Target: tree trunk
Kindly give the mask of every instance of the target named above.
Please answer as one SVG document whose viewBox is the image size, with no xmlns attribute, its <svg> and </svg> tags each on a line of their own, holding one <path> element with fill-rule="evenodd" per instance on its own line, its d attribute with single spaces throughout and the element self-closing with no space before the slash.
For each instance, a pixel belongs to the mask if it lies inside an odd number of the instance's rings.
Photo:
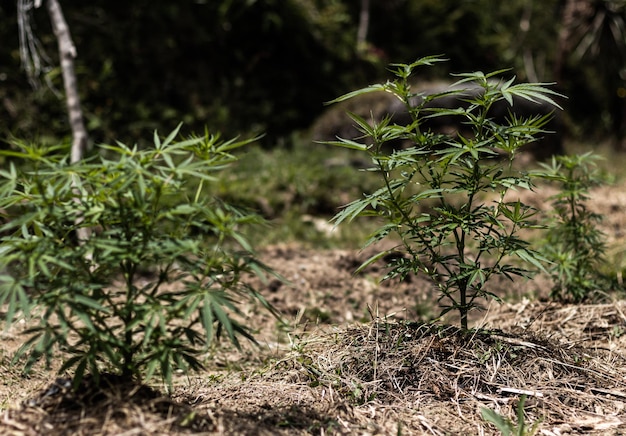
<svg viewBox="0 0 626 436">
<path fill-rule="evenodd" d="M 361 7 L 359 19 L 359 23 L 357 33 L 357 52 L 360 52 L 366 48 L 367 36 L 369 28 L 370 10 L 370 0 L 361 0 Z"/>
<path fill-rule="evenodd" d="M 558 35 L 557 45 L 553 72 L 555 81 L 560 82 L 563 76 L 563 72 L 565 61 L 571 49 L 571 35 L 573 31 L 575 21 L 577 5 L 577 0 L 566 0 L 562 12 L 559 34 Z"/>
<path fill-rule="evenodd" d="M 55 36 L 58 42 L 59 55 L 63 78 L 69 121 L 72 134 L 72 141 L 70 163 L 76 163 L 83 159 L 87 147 L 88 135 L 84 124 L 77 83 L 74 67 L 74 59 L 76 55 L 76 49 L 71 38 L 70 30 L 66 22 L 60 5 L 57 0 L 47 0 L 47 6 Z M 83 244 L 91 236 L 91 229 L 80 225 L 83 220 L 82 215 L 76 218 L 77 229 L 76 234 L 79 244 Z M 78 178 L 74 181 L 77 192 L 81 182 Z M 86 257 L 89 262 L 92 256 L 90 252 Z"/>
<path fill-rule="evenodd" d="M 59 55 L 62 72 L 68 112 L 68 116 L 72 133 L 71 163 L 75 163 L 82 159 L 87 148 L 88 135 L 84 124 L 83 119 L 74 67 L 74 59 L 76 56 L 76 49 L 71 38 L 70 30 L 66 22 L 60 5 L 57 0 L 47 0 L 47 6 L 51 21 L 53 30 L 58 42 Z"/>
</svg>

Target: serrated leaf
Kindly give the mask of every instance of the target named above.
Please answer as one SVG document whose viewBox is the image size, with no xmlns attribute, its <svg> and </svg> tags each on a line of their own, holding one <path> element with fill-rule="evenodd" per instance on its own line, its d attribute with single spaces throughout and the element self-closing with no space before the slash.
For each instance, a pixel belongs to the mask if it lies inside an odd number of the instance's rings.
<svg viewBox="0 0 626 436">
<path fill-rule="evenodd" d="M 547 272 L 543 263 L 547 260 L 542 256 L 535 252 L 524 249 L 520 249 L 511 254 L 518 256 L 522 260 L 531 264 L 539 269 L 540 271 Z"/>
<path fill-rule="evenodd" d="M 496 426 L 500 432 L 502 436 L 511 436 L 511 426 L 510 422 L 503 417 L 503 416 L 488 408 L 483 407 L 481 410 L 481 415 L 484 420 L 491 423 Z"/>
<path fill-rule="evenodd" d="M 338 137 L 338 141 L 315 141 L 320 144 L 337 146 L 349 149 L 360 150 L 358 151 L 363 151 L 367 150 L 367 145 L 351 140 Z"/>
<path fill-rule="evenodd" d="M 378 92 L 386 90 L 384 86 L 385 85 L 375 84 L 362 89 L 361 89 L 347 93 L 333 100 L 327 102 L 324 104 L 328 105 L 348 100 L 357 96 L 374 92 Z"/>
<path fill-rule="evenodd" d="M 387 250 L 386 251 L 382 251 L 372 256 L 365 261 L 355 270 L 354 274 L 358 274 L 364 270 L 366 268 L 380 259 L 384 257 L 390 253 L 390 252 L 391 251 Z"/>
<path fill-rule="evenodd" d="M 333 217 L 332 221 L 335 223 L 335 227 L 345 220 L 351 221 L 360 215 L 361 215 L 364 210 L 371 205 L 375 198 L 364 198 L 366 199 L 357 200 L 353 202 L 348 204 L 343 210 Z"/>
<path fill-rule="evenodd" d="M 162 147 L 165 147 L 169 145 L 174 139 L 178 134 L 179 131 L 182 126 L 182 123 L 179 123 L 175 129 L 171 132 L 170 133 L 162 143 Z M 155 130 L 155 134 L 156 136 L 156 132 Z"/>
<path fill-rule="evenodd" d="M 71 299 L 83 305 L 101 312 L 106 314 L 110 314 L 111 312 L 110 308 L 104 306 L 97 301 L 87 296 L 80 294 L 75 294 L 71 296 Z"/>
<path fill-rule="evenodd" d="M 220 303 L 216 304 L 213 304 L 213 311 L 222 328 L 225 330 L 228 337 L 230 341 L 235 347 L 239 349 L 240 345 L 235 335 L 235 332 L 232 320 L 223 309 Z"/>
<path fill-rule="evenodd" d="M 214 329 L 213 325 L 214 321 L 212 306 L 212 304 L 208 294 L 205 294 L 203 303 L 201 307 L 201 316 L 202 324 L 205 330 L 206 335 L 207 345 L 209 345 L 213 339 L 214 335 Z"/>
</svg>

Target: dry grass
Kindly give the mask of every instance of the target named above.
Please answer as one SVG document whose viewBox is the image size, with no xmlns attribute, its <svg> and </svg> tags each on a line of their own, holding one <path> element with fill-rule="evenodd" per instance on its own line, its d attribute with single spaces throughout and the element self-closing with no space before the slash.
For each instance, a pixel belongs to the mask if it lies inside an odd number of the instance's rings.
<svg viewBox="0 0 626 436">
<path fill-rule="evenodd" d="M 266 359 L 239 371 L 218 371 L 180 380 L 170 397 L 146 386 L 124 383 L 112 376 L 101 389 L 94 389 L 87 379 L 77 395 L 69 392 L 62 378 L 46 386 L 40 393 L 3 412 L 0 422 L 1 434 L 28 435 L 235 434 L 343 434 L 347 435 L 380 434 L 497 434 L 496 430 L 479 417 L 484 406 L 512 419 L 520 396 L 526 394 L 525 421 L 529 424 L 541 419 L 541 435 L 586 434 L 618 434 L 626 428 L 624 337 L 615 326 L 626 326 L 625 301 L 604 304 L 569 306 L 523 301 L 514 305 L 505 305 L 488 316 L 484 328 L 464 332 L 455 327 L 438 324 L 376 319 L 369 323 L 340 327 L 321 327 L 314 332 L 303 333 L 289 346 L 260 353 Z M 503 329 L 492 329 L 488 325 L 502 325 Z"/>
<path fill-rule="evenodd" d="M 277 380 L 289 371 L 297 381 L 316 388 L 330 401 L 349 402 L 355 411 L 368 412 L 380 420 L 355 421 L 357 433 L 372 424 L 377 434 L 392 434 L 401 429 L 406 433 L 459 434 L 491 431 L 480 418 L 480 407 L 489 407 L 507 416 L 513 416 L 519 395 L 529 395 L 526 411 L 527 422 L 543 421 L 542 428 L 554 432 L 604 430 L 621 426 L 626 393 L 623 389 L 624 361 L 614 353 L 605 353 L 544 338 L 531 331 L 514 333 L 497 330 L 482 330 L 463 332 L 456 328 L 434 324 L 397 323 L 378 320 L 367 325 L 354 326 L 344 330 L 326 334 L 277 363 L 263 378 L 274 376 Z"/>
<path fill-rule="evenodd" d="M 18 369 L 9 365 L 11 354 L 22 342 L 21 325 L 5 331 L 0 344 L 0 435 L 173 435 L 194 434 L 217 435 L 457 435 L 496 435 L 497 430 L 481 418 L 481 408 L 487 407 L 513 420 L 519 397 L 526 394 L 525 423 L 540 422 L 539 435 L 615 435 L 626 434 L 626 302 L 621 295 L 601 296 L 592 304 L 574 305 L 541 301 L 551 287 L 544 275 L 527 282 L 494 282 L 493 289 L 497 295 L 506 295 L 511 303 L 491 308 L 473 318 L 475 329 L 467 333 L 449 325 L 451 318 L 434 325 L 425 321 L 436 312 L 431 285 L 416 276 L 404 282 L 376 283 L 383 269 L 376 264 L 357 277 L 352 271 L 372 253 L 347 250 L 312 250 L 284 244 L 262 251 L 262 259 L 291 282 L 291 286 L 272 281 L 262 292 L 291 322 L 283 325 L 256 307 L 245 307 L 246 321 L 260 329 L 257 333 L 262 348 L 246 348 L 242 354 L 223 345 L 207 358 L 208 371 L 192 376 L 179 376 L 170 395 L 160 385 L 144 386 L 110 377 L 99 390 L 87 379 L 76 394 L 67 390 L 65 375 L 57 376 L 54 365 L 49 369 L 39 367 L 29 379 L 21 376 Z M 606 217 L 602 227 L 609 239 L 614 266 L 623 265 L 626 198 L 623 183 L 592 192 L 591 206 Z M 546 201 L 546 192 L 533 200 L 539 208 Z"/>
</svg>

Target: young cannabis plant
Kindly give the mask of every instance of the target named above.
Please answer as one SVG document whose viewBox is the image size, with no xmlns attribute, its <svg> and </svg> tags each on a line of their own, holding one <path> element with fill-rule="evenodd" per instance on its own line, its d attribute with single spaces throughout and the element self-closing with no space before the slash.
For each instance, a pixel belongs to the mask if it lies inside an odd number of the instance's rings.
<svg viewBox="0 0 626 436">
<path fill-rule="evenodd" d="M 337 224 L 361 216 L 382 217 L 383 224 L 369 239 L 367 246 L 395 234 L 400 242 L 396 248 L 378 253 L 363 264 L 361 268 L 383 257 L 390 259 L 385 279 L 396 277 L 403 278 L 412 273 L 429 275 L 440 294 L 439 302 L 446 301 L 441 315 L 451 310 L 459 311 L 462 328 L 468 328 L 468 311 L 479 307 L 478 302 L 483 297 L 499 298 L 488 287 L 489 280 L 496 276 L 528 276 L 530 271 L 511 262 L 515 257 L 541 268 L 540 256 L 518 235 L 521 229 L 533 226 L 534 210 L 519 201 L 505 201 L 506 193 L 513 189 L 531 189 L 531 180 L 528 174 L 513 170 L 512 164 L 519 149 L 545 133 L 542 128 L 549 119 L 549 115 L 526 118 L 510 115 L 505 124 L 498 124 L 490 118 L 490 108 L 501 99 L 513 105 L 515 99 L 557 106 L 551 97 L 557 94 L 541 84 L 513 84 L 513 79 L 505 81 L 495 79 L 502 71 L 486 74 L 479 72 L 459 75 L 460 80 L 443 93 L 431 95 L 412 94 L 409 79 L 417 67 L 430 65 L 443 59 L 436 57 L 427 57 L 410 64 L 393 64 L 396 79 L 346 94 L 333 101 L 342 101 L 364 93 L 384 91 L 392 93 L 403 103 L 412 121 L 407 125 L 393 124 L 390 117 L 371 123 L 357 115 L 350 115 L 364 135 L 360 140 L 339 139 L 328 143 L 366 153 L 374 164 L 370 170 L 379 174 L 382 185 L 379 189 L 347 205 L 334 219 Z M 436 133 L 422 127 L 435 117 L 452 117 L 471 130 L 471 134 L 451 136 Z M 458 97 L 458 108 L 436 108 L 437 97 Z M 405 146 L 390 150 L 390 144 L 400 143 Z M 386 256 L 392 251 L 400 252 L 393 256 Z M 478 87 L 480 92 L 466 91 Z"/>
<path fill-rule="evenodd" d="M 542 420 L 536 420 L 530 427 L 525 423 L 524 408 L 526 400 L 526 396 L 522 394 L 517 406 L 517 425 L 509 419 L 490 409 L 485 407 L 481 408 L 481 417 L 486 421 L 494 425 L 500 432 L 502 436 L 533 436 L 538 433 Z"/>
<path fill-rule="evenodd" d="M 605 261 L 606 245 L 605 236 L 596 226 L 603 218 L 588 209 L 585 203 L 589 196 L 589 189 L 602 184 L 602 179 L 594 165 L 600 157 L 589 152 L 581 155 L 553 157 L 551 164 L 542 164 L 544 171 L 537 173 L 538 176 L 555 183 L 560 191 L 552 197 L 553 213 L 552 221 L 543 252 L 551 262 L 549 270 L 554 282 L 552 297 L 559 298 L 568 298 L 578 303 L 588 297 L 591 292 L 598 290 L 607 290 L 610 282 L 600 271 L 599 266 Z"/>
<path fill-rule="evenodd" d="M 241 230 L 260 221 L 258 217 L 205 195 L 205 187 L 216 179 L 217 173 L 235 160 L 231 151 L 251 141 L 223 141 L 212 135 L 177 141 L 178 128 L 162 141 L 155 132 L 153 146 L 145 149 L 123 145 L 103 146 L 102 155 L 71 165 L 66 157 L 45 147 L 23 145 L 20 152 L 3 152 L 20 163 L 1 171 L 0 207 L 6 214 L 1 227 L 0 256 L 4 273 L 0 278 L 0 304 L 7 304 L 6 325 L 24 317 L 36 325 L 26 330 L 27 340 L 17 353 L 16 360 L 24 358 L 26 372 L 40 360 L 63 359 L 62 371 L 74 369 L 74 388 L 88 371 L 98 383 L 101 373 L 112 371 L 129 378 L 148 379 L 158 372 L 170 384 L 174 370 L 200 369 L 200 356 L 218 335 L 224 335 L 238 347 L 238 336 L 252 339 L 250 327 L 242 323 L 237 300 L 250 299 L 271 309 L 261 295 L 241 280 L 250 273 L 262 275 L 270 271 L 257 261 Z"/>
</svg>

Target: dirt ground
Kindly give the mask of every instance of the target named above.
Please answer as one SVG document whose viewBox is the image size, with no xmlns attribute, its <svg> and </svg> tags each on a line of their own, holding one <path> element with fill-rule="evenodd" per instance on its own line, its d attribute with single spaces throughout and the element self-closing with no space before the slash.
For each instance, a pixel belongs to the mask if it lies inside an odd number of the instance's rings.
<svg viewBox="0 0 626 436">
<path fill-rule="evenodd" d="M 0 435 L 152 435 L 202 434 L 211 435 L 413 435 L 500 434 L 480 416 L 486 407 L 517 423 L 516 409 L 521 396 L 525 394 L 524 421 L 528 427 L 538 423 L 538 435 L 626 434 L 626 300 L 620 293 L 599 295 L 592 304 L 570 305 L 546 300 L 551 284 L 547 277 L 493 284 L 495 293 L 506 296 L 504 304 L 491 303 L 471 317 L 474 330 L 461 332 L 454 317 L 428 322 L 439 314 L 431 284 L 420 278 L 379 283 L 383 264 L 375 264 L 357 276 L 353 272 L 373 251 L 343 250 L 313 250 L 296 244 L 271 245 L 260 252 L 262 259 L 289 281 L 257 283 L 268 300 L 284 315 L 281 322 L 255 306 L 245 308 L 250 325 L 258 326 L 259 347 L 247 346 L 241 353 L 223 344 L 207 356 L 208 371 L 178 377 L 170 395 L 158 384 L 147 386 L 122 384 L 112 375 L 103 389 L 94 389 L 87 380 L 77 395 L 69 393 L 66 379 L 43 367 L 28 379 L 8 364 L 12 351 L 22 342 L 19 325 L 4 332 L 1 345 Z M 609 242 L 611 260 L 622 265 L 625 239 L 626 189 L 623 185 L 599 188 L 592 194 L 591 207 L 604 216 L 603 228 Z M 546 197 L 524 199 L 541 207 Z"/>
</svg>

